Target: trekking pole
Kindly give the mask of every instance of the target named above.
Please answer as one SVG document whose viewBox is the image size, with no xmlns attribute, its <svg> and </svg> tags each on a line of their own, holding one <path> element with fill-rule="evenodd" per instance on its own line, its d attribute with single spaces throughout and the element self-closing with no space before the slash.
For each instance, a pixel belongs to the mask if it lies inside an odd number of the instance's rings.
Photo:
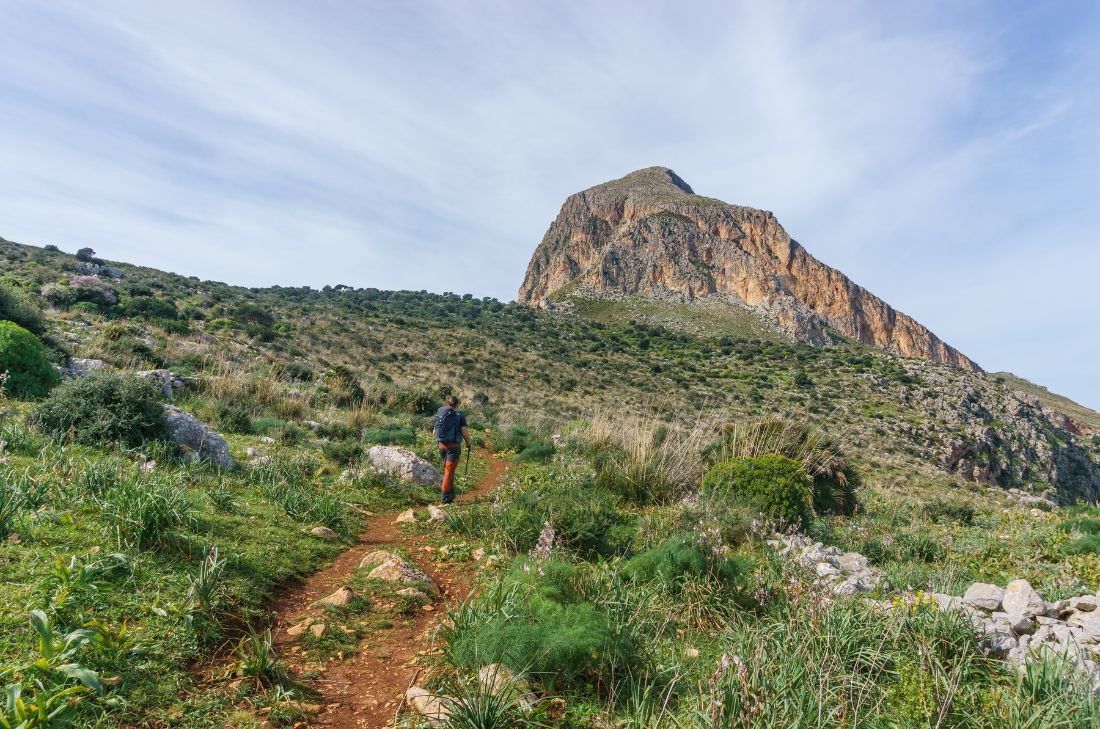
<svg viewBox="0 0 1100 729">
<path fill-rule="evenodd" d="M 466 462 L 465 462 L 463 479 L 465 487 L 468 487 L 468 473 L 470 457 L 471 448 L 467 446 L 466 453 Z"/>
</svg>

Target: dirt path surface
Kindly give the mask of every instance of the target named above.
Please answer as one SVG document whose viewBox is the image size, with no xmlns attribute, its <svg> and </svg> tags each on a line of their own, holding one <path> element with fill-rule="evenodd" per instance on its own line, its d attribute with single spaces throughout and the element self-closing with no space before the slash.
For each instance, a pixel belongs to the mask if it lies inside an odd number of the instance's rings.
<svg viewBox="0 0 1100 729">
<path fill-rule="evenodd" d="M 440 591 L 440 597 L 428 608 L 406 618 L 395 618 L 391 629 L 374 633 L 361 640 L 356 651 L 345 659 L 328 661 L 318 679 L 304 682 L 319 695 L 307 700 L 320 706 L 320 711 L 310 718 L 308 726 L 338 729 L 383 729 L 390 726 L 407 689 L 418 672 L 418 663 L 428 647 L 431 635 L 446 614 L 448 606 L 462 602 L 470 593 L 474 574 L 472 565 L 454 562 L 435 564 L 424 550 L 429 541 L 429 534 L 394 523 L 396 512 L 371 517 L 365 524 L 356 543 L 333 562 L 281 596 L 274 606 L 277 617 L 273 630 L 279 655 L 296 671 L 316 669 L 316 664 L 309 665 L 292 649 L 296 639 L 286 632 L 289 628 L 319 614 L 319 610 L 309 606 L 347 584 L 364 556 L 376 550 L 400 550 L 409 556 L 434 580 Z M 473 489 L 457 496 L 458 504 L 479 498 L 494 489 L 508 469 L 506 463 L 486 454 L 491 469 Z"/>
</svg>

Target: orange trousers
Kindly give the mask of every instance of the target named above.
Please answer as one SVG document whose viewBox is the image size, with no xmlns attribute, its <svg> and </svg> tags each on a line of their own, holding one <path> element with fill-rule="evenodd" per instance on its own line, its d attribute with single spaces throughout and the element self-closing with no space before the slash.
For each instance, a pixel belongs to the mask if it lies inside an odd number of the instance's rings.
<svg viewBox="0 0 1100 729">
<path fill-rule="evenodd" d="M 441 489 L 442 493 L 451 493 L 454 489 L 454 482 L 456 470 L 461 457 L 461 444 L 443 444 L 439 444 L 440 452 L 444 467 L 443 478 Z"/>
</svg>

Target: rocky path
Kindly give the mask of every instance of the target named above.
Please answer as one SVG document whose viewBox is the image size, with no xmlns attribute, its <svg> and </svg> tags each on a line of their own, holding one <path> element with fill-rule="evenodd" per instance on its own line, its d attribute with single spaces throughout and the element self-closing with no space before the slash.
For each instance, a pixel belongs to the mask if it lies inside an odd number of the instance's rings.
<svg viewBox="0 0 1100 729">
<path fill-rule="evenodd" d="M 439 594 L 433 603 L 413 615 L 395 618 L 390 629 L 371 633 L 361 640 L 356 651 L 342 660 L 338 657 L 324 664 L 317 679 L 303 682 L 317 694 L 306 700 L 317 707 L 308 726 L 338 729 L 381 729 L 391 725 L 406 692 L 418 674 L 418 660 L 429 647 L 430 637 L 446 614 L 448 605 L 461 602 L 469 596 L 474 576 L 470 566 L 462 563 L 436 563 L 424 558 L 428 535 L 395 523 L 396 513 L 386 513 L 367 520 L 356 543 L 332 563 L 280 597 L 275 606 L 277 618 L 273 627 L 278 652 L 297 673 L 319 670 L 316 664 L 307 664 L 293 647 L 298 637 L 287 632 L 324 612 L 313 604 L 345 587 L 366 556 L 381 550 L 403 552 L 416 562 L 415 567 L 427 574 L 438 588 Z M 494 489 L 506 472 L 506 463 L 486 454 L 491 469 L 472 490 L 458 496 L 458 504 L 478 498 Z"/>
</svg>

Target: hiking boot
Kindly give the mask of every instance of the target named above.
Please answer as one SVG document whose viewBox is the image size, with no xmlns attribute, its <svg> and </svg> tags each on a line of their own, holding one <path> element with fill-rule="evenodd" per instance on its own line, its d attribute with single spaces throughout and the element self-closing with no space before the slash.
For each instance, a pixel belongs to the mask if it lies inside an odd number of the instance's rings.
<svg viewBox="0 0 1100 729">
<path fill-rule="evenodd" d="M 455 499 L 454 492 L 450 491 L 451 492 L 443 492 L 441 498 L 441 503 L 445 505 L 453 503 Z"/>
</svg>

